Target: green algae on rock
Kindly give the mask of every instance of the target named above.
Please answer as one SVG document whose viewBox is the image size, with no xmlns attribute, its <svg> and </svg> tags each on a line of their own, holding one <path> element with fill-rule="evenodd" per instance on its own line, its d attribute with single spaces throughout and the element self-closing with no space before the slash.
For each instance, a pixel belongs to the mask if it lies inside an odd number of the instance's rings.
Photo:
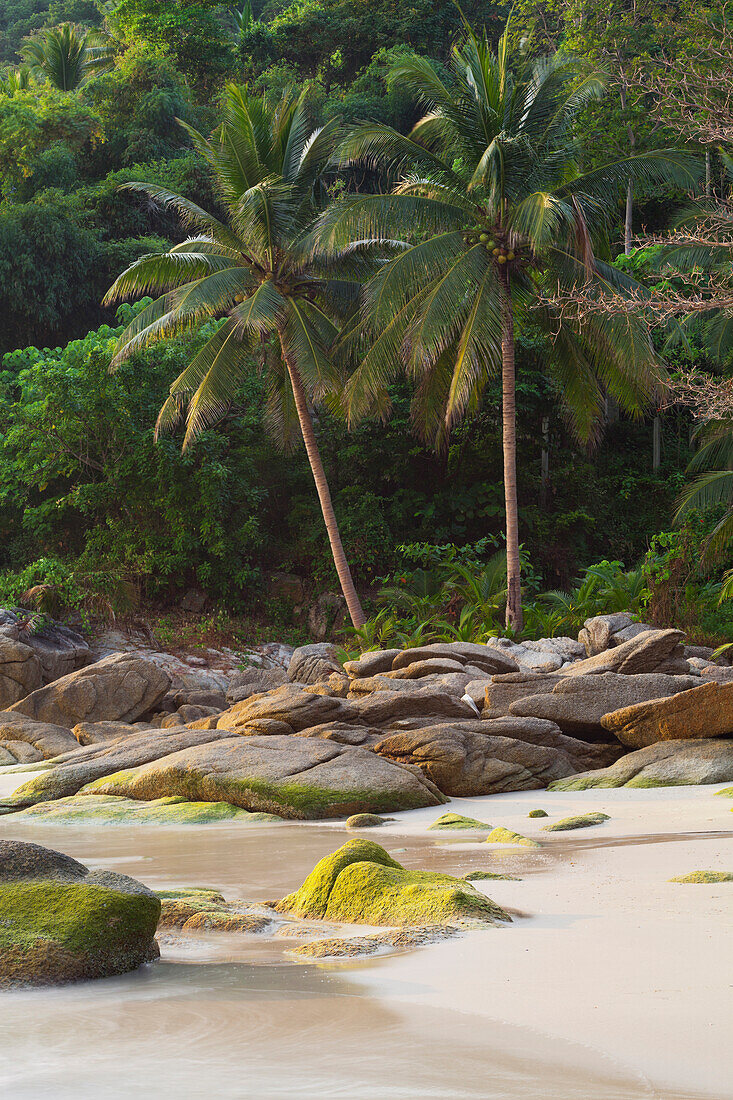
<svg viewBox="0 0 733 1100">
<path fill-rule="evenodd" d="M 428 826 L 428 830 L 439 830 L 443 829 L 458 830 L 470 830 L 487 832 L 493 829 L 491 825 L 473 818 L 467 817 L 454 813 L 445 813 Z"/>
<path fill-rule="evenodd" d="M 606 821 L 610 820 L 610 816 L 601 812 L 590 812 L 583 814 L 570 816 L 560 820 L 552 824 L 542 827 L 543 831 L 563 831 L 589 827 L 601 824 Z"/>
<path fill-rule="evenodd" d="M 281 823 L 283 818 L 265 813 L 252 813 L 225 802 L 191 802 L 181 797 L 172 796 L 144 802 L 111 795 L 88 795 L 84 793 L 54 801 L 37 804 L 17 813 L 15 820 L 64 824 L 126 825 L 130 824 L 174 826 L 207 824 L 219 822 L 234 822 L 238 824 Z"/>
<path fill-rule="evenodd" d="M 179 930 L 187 932 L 198 931 L 216 931 L 257 933 L 270 929 L 273 923 L 272 919 L 262 914 L 242 911 L 235 903 L 227 902 L 223 895 L 215 890 L 203 888 L 182 888 L 173 890 L 157 892 L 162 905 L 158 929 Z"/>
<path fill-rule="evenodd" d="M 545 810 L 541 809 L 533 809 L 527 814 L 528 818 L 545 818 L 549 816 Z"/>
<path fill-rule="evenodd" d="M 277 903 L 275 910 L 308 919 L 323 919 L 359 924 L 402 926 L 407 925 L 443 925 L 463 921 L 491 924 L 512 920 L 507 913 L 465 881 L 444 874 L 407 870 L 389 856 L 385 849 L 371 841 L 353 839 L 319 862 L 300 888 Z"/>
<path fill-rule="evenodd" d="M 703 871 L 696 871 L 683 876 L 671 878 L 669 881 L 673 883 L 694 884 L 714 884 L 726 882 L 733 882 L 733 873 L 725 872 Z"/>
<path fill-rule="evenodd" d="M 493 880 L 522 881 L 520 877 L 512 875 L 496 872 L 476 870 L 465 874 L 461 877 L 466 881 Z"/>
<path fill-rule="evenodd" d="M 394 820 L 393 818 L 387 818 L 374 814 L 366 813 L 354 814 L 346 820 L 345 827 L 351 829 L 359 829 L 379 826 Z"/>
<path fill-rule="evenodd" d="M 58 984 L 127 973 L 158 956 L 154 936 L 161 908 L 160 900 L 148 889 L 131 878 L 110 872 L 93 872 L 68 857 L 40 846 L 13 841 L 0 841 L 0 984 Z"/>
<path fill-rule="evenodd" d="M 318 819 L 349 816 L 362 812 L 378 814 L 445 803 L 445 797 L 418 771 L 388 762 L 366 748 L 343 745 L 332 741 L 290 736 L 244 736 L 238 735 L 179 751 L 135 768 L 108 774 L 86 787 L 87 792 L 127 796 L 144 801 L 174 795 L 194 801 L 225 801 L 248 810 L 276 813 L 290 819 Z"/>
<path fill-rule="evenodd" d="M 504 827 L 496 827 L 491 832 L 486 839 L 485 843 L 499 843 L 516 845 L 535 848 L 541 848 L 540 843 Z"/>
<path fill-rule="evenodd" d="M 569 791 L 623 787 L 644 788 L 729 782 L 733 779 L 733 739 L 712 739 L 661 741 L 626 755 L 608 767 L 582 773 L 552 782 L 547 789 L 554 791 Z"/>
</svg>

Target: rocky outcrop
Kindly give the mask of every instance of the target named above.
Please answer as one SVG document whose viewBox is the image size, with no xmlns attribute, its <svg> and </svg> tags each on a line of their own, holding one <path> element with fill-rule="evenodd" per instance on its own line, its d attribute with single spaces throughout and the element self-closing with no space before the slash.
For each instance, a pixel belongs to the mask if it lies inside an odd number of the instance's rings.
<svg viewBox="0 0 733 1100">
<path fill-rule="evenodd" d="M 379 673 L 390 671 L 392 667 L 392 662 L 402 651 L 398 648 L 364 652 L 358 660 L 344 662 L 344 671 L 353 679 L 367 678 Z"/>
<path fill-rule="evenodd" d="M 615 751 L 599 745 L 589 745 L 564 736 L 553 723 L 529 720 L 517 723 L 514 729 L 515 737 L 510 736 L 511 724 L 499 719 L 494 733 L 495 722 L 472 722 L 437 724 L 424 729 L 395 733 L 376 744 L 374 751 L 391 760 L 418 766 L 441 791 L 452 796 L 473 796 L 544 787 L 552 780 L 571 775 L 589 766 L 601 766 L 614 757 Z"/>
<path fill-rule="evenodd" d="M 116 721 L 133 722 L 142 715 L 155 708 L 169 689 L 170 679 L 166 672 L 153 663 L 133 654 L 123 653 L 108 657 L 36 690 L 8 709 L 13 712 L 26 715 L 37 720 L 72 728 L 81 722 Z"/>
<path fill-rule="evenodd" d="M 398 653 L 392 660 L 392 671 L 406 668 L 413 664 L 429 660 L 436 660 L 456 662 L 462 667 L 471 667 L 488 675 L 515 671 L 519 668 L 513 659 L 498 651 L 493 646 L 458 641 L 436 643 L 404 650 Z"/>
<path fill-rule="evenodd" d="M 327 680 L 332 673 L 340 673 L 342 669 L 338 661 L 336 648 L 332 643 L 321 642 L 299 647 L 294 651 L 288 667 L 288 677 L 290 681 L 302 684 L 314 684 Z"/>
<path fill-rule="evenodd" d="M 43 721 L 38 721 L 21 714 L 6 711 L 0 713 L 0 742 L 7 743 L 22 742 L 34 748 L 39 753 L 41 758 L 49 759 L 78 748 L 78 743 L 70 730 L 62 726 Z"/>
<path fill-rule="evenodd" d="M 31 647 L 18 640 L 0 632 L 0 707 L 5 708 L 13 704 L 41 686 L 43 682 L 42 667 L 39 659 Z"/>
<path fill-rule="evenodd" d="M 638 633 L 633 637 L 619 645 L 567 666 L 564 671 L 569 675 L 576 676 L 602 672 L 615 672 L 623 674 L 648 673 L 658 671 L 669 671 L 669 662 L 678 658 L 680 672 L 690 671 L 683 659 L 682 642 L 685 633 L 677 630 L 658 630 L 650 629 Z"/>
<path fill-rule="evenodd" d="M 107 871 L 92 871 L 69 857 L 33 844 L 0 840 L 0 984 L 57 984 L 127 973 L 158 956 L 154 936 L 161 908 L 160 901 L 151 891 L 133 879 Z"/>
<path fill-rule="evenodd" d="M 689 676 L 675 676 L 657 673 L 625 674 L 607 672 L 582 676 L 569 676 L 556 683 L 550 692 L 522 697 L 509 705 L 509 714 L 553 720 L 565 733 L 589 736 L 602 732 L 603 728 L 610 729 L 602 720 L 604 716 L 623 707 L 685 692 L 699 687 L 700 678 Z"/>
<path fill-rule="evenodd" d="M 174 753 L 137 768 L 112 774 L 84 789 L 90 793 L 116 795 L 145 800 L 174 795 L 197 801 L 225 801 L 251 811 L 265 811 L 293 819 L 318 819 L 350 815 L 361 812 L 381 813 L 439 804 L 446 800 L 418 768 L 401 767 L 363 748 L 344 746 L 332 741 L 288 736 L 250 737 L 237 736 Z"/>
<path fill-rule="evenodd" d="M 511 920 L 508 914 L 465 880 L 431 872 L 406 870 L 380 846 L 370 841 L 353 839 L 320 861 L 299 889 L 278 902 L 276 910 L 303 918 L 389 926 L 422 925 L 443 925 L 459 922 L 490 924 Z"/>
<path fill-rule="evenodd" d="M 418 688 L 417 686 L 408 691 L 377 691 L 353 702 L 358 722 L 368 726 L 390 726 L 400 719 L 416 717 L 427 720 L 438 720 L 442 718 L 456 718 L 475 719 L 475 710 L 458 696 L 429 688 Z"/>
<path fill-rule="evenodd" d="M 296 731 L 317 725 L 327 721 L 349 721 L 357 717 L 358 711 L 354 704 L 338 697 L 318 694 L 305 688 L 300 684 L 288 683 L 272 691 L 253 696 L 221 713 L 217 720 L 217 728 L 234 731 L 247 729 L 263 719 L 273 719 L 287 724 L 290 729 Z"/>
<path fill-rule="evenodd" d="M 662 741 L 624 756 L 609 767 L 576 775 L 552 783 L 549 789 L 567 791 L 595 788 L 634 787 L 655 787 L 719 783 L 733 781 L 733 740 L 694 740 Z"/>
<path fill-rule="evenodd" d="M 273 690 L 288 682 L 288 675 L 284 669 L 265 669 L 251 668 L 234 674 L 230 680 L 226 694 L 226 703 L 230 705 L 248 699 L 254 695 Z"/>
<path fill-rule="evenodd" d="M 479 705 L 483 718 L 492 719 L 508 715 L 511 705 L 518 700 L 531 696 L 552 691 L 556 685 L 560 683 L 564 677 L 559 673 L 547 675 L 524 672 L 495 676 L 483 686 L 484 696 L 483 708 Z M 476 689 L 481 686 L 476 682 Z M 473 694 L 478 705 L 478 698 Z"/>
<path fill-rule="evenodd" d="M 712 681 L 668 698 L 658 698 L 617 709 L 602 718 L 602 725 L 626 746 L 637 749 L 662 741 L 686 739 L 701 739 L 733 735 L 733 682 L 722 684 Z"/>
</svg>

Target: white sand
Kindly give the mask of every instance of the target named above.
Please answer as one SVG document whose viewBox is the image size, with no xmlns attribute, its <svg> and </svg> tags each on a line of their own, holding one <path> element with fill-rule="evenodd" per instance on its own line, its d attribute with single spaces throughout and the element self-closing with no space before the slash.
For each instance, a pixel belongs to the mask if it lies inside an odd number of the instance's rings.
<svg viewBox="0 0 733 1100">
<path fill-rule="evenodd" d="M 508 1045 L 507 1030 L 519 1054 L 545 1059 L 553 1046 L 566 1064 L 570 1050 L 580 1084 L 585 1063 L 607 1065 L 609 1078 L 636 1078 L 634 1096 L 655 1098 L 668 1089 L 684 1100 L 700 1097 L 733 1099 L 733 884 L 683 885 L 668 883 L 669 878 L 700 869 L 733 871 L 733 800 L 715 796 L 718 786 L 642 790 L 622 789 L 566 793 L 531 792 L 452 801 L 448 806 L 398 814 L 396 823 L 358 835 L 374 838 L 411 866 L 489 869 L 522 875 L 522 881 L 484 881 L 476 885 L 505 907 L 524 913 L 510 927 L 467 935 L 400 956 L 348 964 L 345 975 L 385 1008 L 416 1023 L 427 1010 L 445 1014 L 446 1042 L 456 1012 L 468 1037 Z M 486 846 L 479 837 L 425 830 L 446 809 L 507 827 L 544 842 L 543 850 Z M 550 820 L 596 809 L 610 814 L 611 820 L 594 828 L 551 834 L 541 831 L 548 819 L 527 819 L 528 810 L 540 807 L 550 812 Z M 237 861 L 209 830 L 197 834 L 237 878 Z M 65 848 L 82 859 L 92 842 L 81 829 L 63 832 Z M 300 881 L 302 870 L 292 868 L 290 827 L 280 834 L 284 876 Z M 0 772 L 0 797 L 30 777 L 19 770 Z M 527 1093 L 527 1100 L 568 1094 L 551 1087 L 548 1068 L 547 1093 Z M 346 838 L 342 822 L 333 823 L 334 847 Z M 429 838 L 432 846 L 416 851 L 411 836 Z M 306 823 L 296 826 L 303 841 L 315 835 Z M 121 869 L 145 877 L 140 869 L 125 866 Z M 633 1095 L 619 1087 L 618 1097 Z"/>
<path fill-rule="evenodd" d="M 733 800 L 713 796 L 721 785 L 643 790 L 623 789 L 564 793 L 532 792 L 452 801 L 448 809 L 494 824 L 505 825 L 551 846 L 555 853 L 506 848 L 497 859 L 495 846 L 475 844 L 476 867 L 523 874 L 523 881 L 484 881 L 476 884 L 499 903 L 532 914 L 498 933 L 476 933 L 358 971 L 355 977 L 373 993 L 471 1014 L 482 1027 L 494 1022 L 519 1026 L 595 1049 L 610 1058 L 618 1069 L 634 1073 L 650 1088 L 667 1086 L 722 1100 L 733 1098 L 733 884 L 687 885 L 669 883 L 667 879 L 699 869 L 733 871 Z M 540 831 L 547 819 L 527 819 L 530 808 L 546 808 L 552 819 L 597 809 L 611 815 L 611 820 L 594 828 L 551 834 Z M 386 839 L 393 830 L 415 833 L 444 811 L 424 810 L 398 815 L 399 824 L 369 833 Z M 620 838 L 654 836 L 654 842 L 587 848 L 583 845 Z M 705 833 L 726 830 L 724 838 L 706 838 Z"/>
</svg>

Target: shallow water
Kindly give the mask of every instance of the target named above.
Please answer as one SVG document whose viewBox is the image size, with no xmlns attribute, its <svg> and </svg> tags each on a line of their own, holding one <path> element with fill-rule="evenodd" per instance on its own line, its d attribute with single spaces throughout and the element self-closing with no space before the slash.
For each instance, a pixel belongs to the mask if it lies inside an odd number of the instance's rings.
<svg viewBox="0 0 733 1100">
<path fill-rule="evenodd" d="M 401 981 L 391 958 L 369 959 L 329 965 L 295 962 L 285 954 L 292 942 L 274 937 L 231 935 L 163 942 L 162 961 L 122 978 L 50 990 L 17 991 L 0 993 L 0 1095 L 20 1100 L 127 1100 L 134 1092 L 142 1097 L 280 1100 L 297 1096 L 306 1100 L 577 1100 L 691 1100 L 693 1093 L 661 1090 L 593 1048 L 501 1022 L 501 1006 L 497 1000 L 496 1017 L 420 1004 L 433 991 L 430 967 L 418 967 L 415 980 Z M 0 819 L 0 836 L 29 840 L 66 852 L 93 867 L 112 868 L 140 879 L 152 887 L 198 885 L 220 889 L 228 897 L 263 901 L 281 896 L 300 883 L 316 861 L 345 840 L 344 830 L 304 824 L 175 828 L 17 825 L 8 817 Z M 405 866 L 461 872 L 487 864 L 490 854 L 457 839 L 390 835 L 387 847 Z M 557 853 L 514 853 L 505 870 L 538 873 L 573 847 L 565 837 Z M 498 948 L 513 929 L 494 929 L 453 940 L 452 948 L 470 957 L 478 936 L 492 936 Z M 426 948 L 413 957 L 426 960 L 435 948 Z M 527 989 L 527 997 L 542 995 L 538 989 Z"/>
</svg>

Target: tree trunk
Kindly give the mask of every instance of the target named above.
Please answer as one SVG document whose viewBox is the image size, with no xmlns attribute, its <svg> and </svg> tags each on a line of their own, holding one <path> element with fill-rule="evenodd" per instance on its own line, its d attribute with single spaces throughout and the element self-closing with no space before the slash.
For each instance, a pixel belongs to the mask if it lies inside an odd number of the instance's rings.
<svg viewBox="0 0 733 1100">
<path fill-rule="evenodd" d="M 712 196 L 712 154 L 711 149 L 708 145 L 705 150 L 705 166 L 706 170 L 705 175 L 705 194 L 708 199 Z"/>
<path fill-rule="evenodd" d="M 316 439 L 311 416 L 302 382 L 297 368 L 285 357 L 292 387 L 301 430 L 320 503 L 335 566 L 352 623 L 355 629 L 361 628 L 366 620 L 352 577 L 349 565 L 345 555 L 326 477 Z"/>
<path fill-rule="evenodd" d="M 632 250 L 632 233 L 633 211 L 633 204 L 634 194 L 632 181 L 629 180 L 627 186 L 624 227 L 624 251 L 627 256 L 631 254 Z"/>
<path fill-rule="evenodd" d="M 516 467 L 516 394 L 514 332 L 514 322 L 508 273 L 502 272 L 500 277 L 502 317 L 502 394 L 503 450 L 506 528 L 507 578 L 506 625 L 519 633 L 523 626 L 520 567 Z"/>
</svg>

